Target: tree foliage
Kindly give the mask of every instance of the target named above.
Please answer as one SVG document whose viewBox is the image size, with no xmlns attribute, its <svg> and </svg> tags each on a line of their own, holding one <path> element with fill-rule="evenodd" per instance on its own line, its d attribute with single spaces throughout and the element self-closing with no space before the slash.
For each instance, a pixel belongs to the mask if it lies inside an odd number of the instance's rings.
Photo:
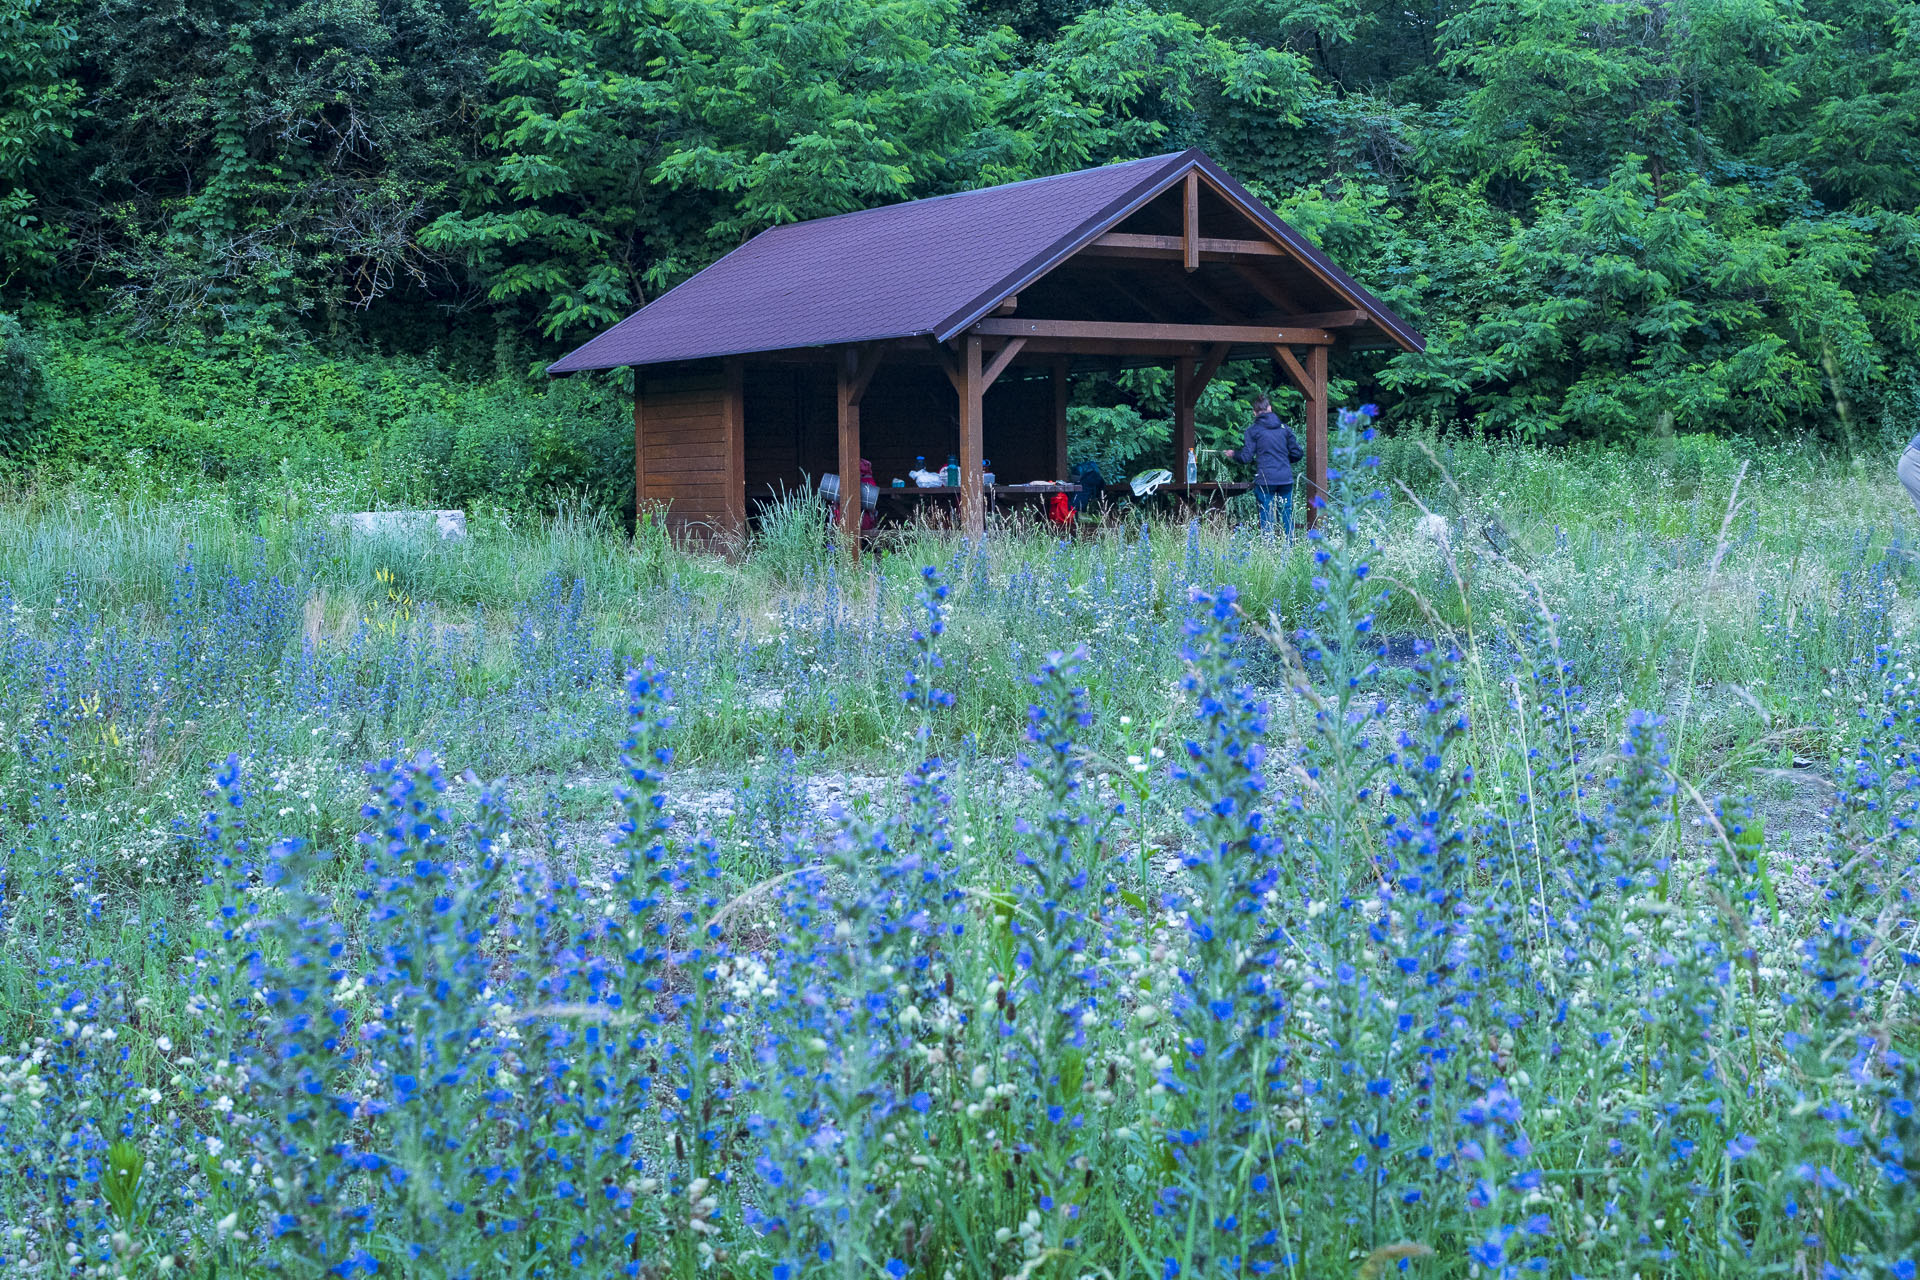
<svg viewBox="0 0 1920 1280">
<path fill-rule="evenodd" d="M 59 227 L 48 223 L 38 209 L 36 187 L 43 178 L 39 168 L 71 138 L 78 87 L 63 74 L 75 32 L 46 13 L 40 0 L 0 0 L 0 289 L 24 269 L 45 268 L 62 239 Z"/>
<path fill-rule="evenodd" d="M 1336 371 L 1395 413 L 1475 418 L 1491 429 L 1548 438 L 1619 438 L 1672 429 L 1849 437 L 1920 413 L 1920 3 L 1896 0 L 765 0 L 0 0 L 0 301 L 112 312 L 162 332 L 239 346 L 315 341 L 467 355 L 521 369 L 604 327 L 766 226 L 1190 146 L 1202 146 L 1428 334 L 1427 353 L 1351 361 Z"/>
</svg>

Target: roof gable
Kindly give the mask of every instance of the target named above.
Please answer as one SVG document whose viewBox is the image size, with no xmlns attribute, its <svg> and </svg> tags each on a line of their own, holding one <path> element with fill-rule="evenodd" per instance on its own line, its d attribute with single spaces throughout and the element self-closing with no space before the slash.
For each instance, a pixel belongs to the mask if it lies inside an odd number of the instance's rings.
<svg viewBox="0 0 1920 1280">
<path fill-rule="evenodd" d="M 553 374 L 925 335 L 944 341 L 1062 262 L 1195 168 L 1340 293 L 1374 315 L 1402 345 L 1420 346 L 1419 337 L 1203 155 L 1189 151 L 775 227 L 762 233 L 547 368 Z"/>
</svg>

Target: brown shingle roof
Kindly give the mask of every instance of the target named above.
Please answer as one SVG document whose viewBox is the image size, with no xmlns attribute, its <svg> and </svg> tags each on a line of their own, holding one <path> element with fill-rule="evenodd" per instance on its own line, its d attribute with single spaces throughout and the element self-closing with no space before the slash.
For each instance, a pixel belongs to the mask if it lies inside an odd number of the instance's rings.
<svg viewBox="0 0 1920 1280">
<path fill-rule="evenodd" d="M 775 227 L 758 236 L 548 367 L 552 374 L 924 335 L 943 341 L 967 327 L 1195 168 L 1201 168 L 1330 286 L 1366 311 L 1404 347 L 1421 348 L 1420 336 L 1198 151 L 1189 151 Z"/>
</svg>

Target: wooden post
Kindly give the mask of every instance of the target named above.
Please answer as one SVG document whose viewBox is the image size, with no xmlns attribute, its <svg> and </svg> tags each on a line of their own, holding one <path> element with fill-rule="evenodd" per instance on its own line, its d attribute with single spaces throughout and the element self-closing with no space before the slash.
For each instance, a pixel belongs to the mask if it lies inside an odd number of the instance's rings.
<svg viewBox="0 0 1920 1280">
<path fill-rule="evenodd" d="M 727 492 L 724 504 L 725 520 L 734 536 L 744 538 L 746 531 L 746 512 L 744 452 L 744 361 L 737 357 L 725 359 L 723 366 L 723 423 L 727 438 Z"/>
<path fill-rule="evenodd" d="M 1199 174 L 1189 170 L 1185 179 L 1183 210 L 1183 265 L 1186 272 L 1191 273 L 1196 271 L 1199 265 L 1200 240 L 1199 217 Z"/>
<path fill-rule="evenodd" d="M 981 336 L 970 331 L 965 337 L 959 424 L 959 452 L 961 475 L 960 500 L 963 530 L 967 536 L 976 539 L 983 536 L 985 519 L 983 451 L 983 407 L 984 389 Z"/>
<path fill-rule="evenodd" d="M 1312 503 L 1312 495 L 1328 495 L 1329 446 L 1328 435 L 1328 350 L 1324 345 L 1309 348 L 1306 364 L 1307 381 L 1305 410 L 1307 439 L 1305 445 L 1309 487 L 1306 515 L 1309 529 L 1318 521 Z"/>
<path fill-rule="evenodd" d="M 840 487 L 839 522 L 844 544 L 850 555 L 857 559 L 859 554 L 862 514 L 860 487 L 860 405 L 879 362 L 882 349 L 877 343 L 862 347 L 847 347 L 836 362 L 836 393 Z"/>
<path fill-rule="evenodd" d="M 643 421 L 644 387 L 643 370 L 638 367 L 632 367 L 634 401 L 633 405 L 635 470 L 634 480 L 636 531 L 637 537 L 644 507 L 646 472 L 646 460 L 642 427 Z"/>
<path fill-rule="evenodd" d="M 1068 432 L 1069 362 L 1065 357 L 1055 358 L 1052 364 L 1053 417 L 1054 439 L 1054 479 L 1064 482 L 1068 479 Z"/>
<path fill-rule="evenodd" d="M 1174 488 L 1185 489 L 1187 480 L 1186 467 L 1189 451 L 1195 448 L 1195 362 L 1191 357 L 1177 357 L 1174 363 L 1175 382 L 1174 395 L 1174 459 L 1176 479 Z"/>
<path fill-rule="evenodd" d="M 844 549 L 854 558 L 859 558 L 861 511 L 859 484 L 859 461 L 861 453 L 859 406 L 860 398 L 855 386 L 858 375 L 859 354 L 857 349 L 847 348 L 836 363 L 836 394 L 838 437 L 839 507 L 839 526 Z"/>
</svg>

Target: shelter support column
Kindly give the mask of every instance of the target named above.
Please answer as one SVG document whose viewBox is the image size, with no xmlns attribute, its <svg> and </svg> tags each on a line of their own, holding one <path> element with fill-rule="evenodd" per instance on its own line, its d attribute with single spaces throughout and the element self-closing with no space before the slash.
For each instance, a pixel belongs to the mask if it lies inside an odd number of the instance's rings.
<svg viewBox="0 0 1920 1280">
<path fill-rule="evenodd" d="M 1307 513 L 1309 529 L 1318 523 L 1318 516 L 1311 499 L 1314 494 L 1325 498 L 1328 494 L 1329 449 L 1328 432 L 1328 347 L 1315 346 L 1309 349 L 1306 364 L 1308 387 L 1306 394 L 1306 459 L 1310 489 Z"/>
<path fill-rule="evenodd" d="M 983 405 L 985 389 L 982 361 L 982 340 L 978 334 L 970 333 L 965 336 L 961 373 L 959 426 L 960 500 L 963 530 L 968 537 L 978 538 L 984 535 L 985 506 L 983 453 Z"/>
<path fill-rule="evenodd" d="M 642 371 L 638 366 L 630 369 L 633 376 L 633 391 L 634 455 L 635 465 L 634 482 L 636 537 L 645 511 L 646 463 L 643 427 L 643 396 Z"/>
<path fill-rule="evenodd" d="M 1060 481 L 1068 480 L 1068 437 L 1069 361 L 1064 356 L 1053 359 L 1051 375 L 1053 402 L 1053 478 Z"/>
<path fill-rule="evenodd" d="M 879 361 L 880 347 L 873 346 L 845 348 L 836 363 L 837 448 L 840 483 L 839 525 L 843 546 L 856 560 L 859 554 L 862 518 L 861 473 L 860 404 Z"/>
<path fill-rule="evenodd" d="M 1185 469 L 1189 452 L 1195 448 L 1195 411 L 1197 396 L 1195 385 L 1195 361 L 1190 357 L 1181 356 L 1175 360 L 1174 419 L 1174 469 L 1177 479 L 1176 484 L 1183 487 L 1187 479 Z"/>
<path fill-rule="evenodd" d="M 744 539 L 746 532 L 744 405 L 744 362 L 736 357 L 724 360 L 722 415 L 726 438 L 726 496 L 724 500 L 725 522 L 731 535 Z"/>
<path fill-rule="evenodd" d="M 1302 512 L 1309 527 L 1317 521 L 1313 498 L 1327 496 L 1329 458 L 1328 447 L 1328 348 L 1324 344 L 1309 347 L 1304 364 L 1287 346 L 1279 345 L 1272 350 L 1287 377 L 1302 393 L 1306 481 L 1304 493 L 1296 486 L 1296 512 Z"/>
</svg>

